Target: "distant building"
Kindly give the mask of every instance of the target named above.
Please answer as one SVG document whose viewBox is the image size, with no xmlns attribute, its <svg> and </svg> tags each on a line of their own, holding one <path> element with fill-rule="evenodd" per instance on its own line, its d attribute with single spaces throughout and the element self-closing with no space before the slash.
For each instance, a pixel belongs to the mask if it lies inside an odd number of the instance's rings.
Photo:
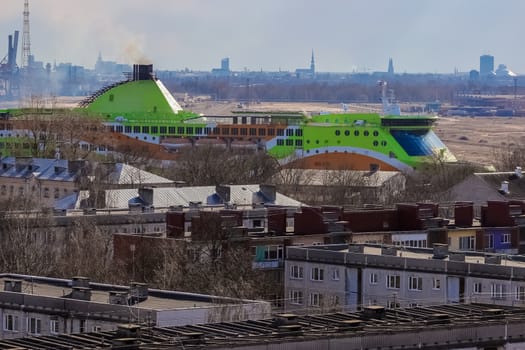
<svg viewBox="0 0 525 350">
<path fill-rule="evenodd" d="M 484 55 L 480 56 L 480 77 L 485 78 L 490 75 L 494 74 L 494 56 L 490 55 Z"/>
<path fill-rule="evenodd" d="M 389 75 L 394 75 L 394 71 L 393 60 L 391 57 L 389 60 L 388 67 L 388 71 L 387 71 Z"/>
<path fill-rule="evenodd" d="M 221 59 L 221 67 L 219 68 L 214 68 L 212 69 L 212 73 L 213 75 L 224 76 L 228 76 L 230 73 L 230 62 L 228 57 Z"/>
<path fill-rule="evenodd" d="M 315 76 L 315 65 L 314 52 L 312 49 L 310 68 L 297 68 L 295 72 L 297 77 L 300 78 L 314 78 Z"/>
</svg>

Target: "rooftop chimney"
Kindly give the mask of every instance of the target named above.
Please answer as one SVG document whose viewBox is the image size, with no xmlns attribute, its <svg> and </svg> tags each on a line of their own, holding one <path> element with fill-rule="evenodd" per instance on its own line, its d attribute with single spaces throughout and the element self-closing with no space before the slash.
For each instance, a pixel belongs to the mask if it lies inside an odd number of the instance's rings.
<svg viewBox="0 0 525 350">
<path fill-rule="evenodd" d="M 505 180 L 506 181 L 502 181 L 500 189 L 497 191 L 500 192 L 502 194 L 509 194 L 509 182 Z"/>
<path fill-rule="evenodd" d="M 133 304 L 144 301 L 148 298 L 148 288 L 147 284 L 143 283 L 135 282 L 131 282 L 130 289 L 130 293 L 131 299 Z"/>
</svg>

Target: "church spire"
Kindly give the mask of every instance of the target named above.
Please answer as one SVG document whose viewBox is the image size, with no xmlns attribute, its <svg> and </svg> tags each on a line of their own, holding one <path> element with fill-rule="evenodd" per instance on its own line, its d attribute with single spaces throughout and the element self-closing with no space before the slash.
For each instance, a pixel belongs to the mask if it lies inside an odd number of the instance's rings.
<svg viewBox="0 0 525 350">
<path fill-rule="evenodd" d="M 310 69 L 312 74 L 316 73 L 315 72 L 315 65 L 314 52 L 312 48 L 311 62 L 310 67 Z"/>
</svg>

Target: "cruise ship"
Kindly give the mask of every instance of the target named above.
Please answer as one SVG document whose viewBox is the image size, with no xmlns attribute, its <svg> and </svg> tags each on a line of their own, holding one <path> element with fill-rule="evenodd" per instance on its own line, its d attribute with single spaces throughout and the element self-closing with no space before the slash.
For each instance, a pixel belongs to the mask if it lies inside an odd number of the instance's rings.
<svg viewBox="0 0 525 350">
<path fill-rule="evenodd" d="M 104 149 L 115 149 L 120 143 L 147 150 L 157 159 L 174 159 L 184 147 L 212 146 L 223 147 L 226 151 L 238 149 L 269 152 L 285 167 L 317 169 L 374 170 L 395 170 L 409 172 L 430 161 L 455 162 L 455 158 L 432 129 L 438 117 L 430 115 L 401 115 L 399 107 L 387 92 L 386 82 L 381 82 L 382 92 L 383 113 L 351 113 L 308 115 L 301 113 L 279 112 L 234 112 L 229 116 L 203 115 L 183 110 L 162 82 L 154 76 L 153 65 L 134 65 L 127 79 L 101 89 L 81 102 L 78 108 L 86 114 L 100 116 L 107 128 L 108 136 L 97 142 L 104 143 Z"/>
</svg>

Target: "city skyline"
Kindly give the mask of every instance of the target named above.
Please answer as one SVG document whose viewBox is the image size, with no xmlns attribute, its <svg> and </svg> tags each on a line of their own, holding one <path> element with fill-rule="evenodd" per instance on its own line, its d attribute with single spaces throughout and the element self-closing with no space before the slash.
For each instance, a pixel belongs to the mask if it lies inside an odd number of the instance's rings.
<svg viewBox="0 0 525 350">
<path fill-rule="evenodd" d="M 45 62 L 70 62 L 92 68 L 101 52 L 103 59 L 125 63 L 153 63 L 156 69 L 177 70 L 186 69 L 206 71 L 218 67 L 223 57 L 229 57 L 232 70 L 292 71 L 309 66 L 312 48 L 315 52 L 316 72 L 362 72 L 387 71 L 389 57 L 392 57 L 396 73 L 451 73 L 456 70 L 466 72 L 472 69 L 479 70 L 479 56 L 486 54 L 494 55 L 496 67 L 503 63 L 519 75 L 525 72 L 525 49 L 518 45 L 520 36 L 520 15 L 525 9 L 525 2 L 517 0 L 491 1 L 424 1 L 410 0 L 394 1 L 380 0 L 347 2 L 338 0 L 307 4 L 298 0 L 279 2 L 275 0 L 258 1 L 228 0 L 216 2 L 210 0 L 174 1 L 151 0 L 146 7 L 143 2 L 125 0 L 78 2 L 60 0 L 30 1 L 31 50 L 37 60 Z M 0 15 L 0 57 L 7 55 L 7 36 L 17 30 L 22 34 L 23 0 L 3 0 Z M 21 62 L 20 40 L 17 62 Z"/>
</svg>

